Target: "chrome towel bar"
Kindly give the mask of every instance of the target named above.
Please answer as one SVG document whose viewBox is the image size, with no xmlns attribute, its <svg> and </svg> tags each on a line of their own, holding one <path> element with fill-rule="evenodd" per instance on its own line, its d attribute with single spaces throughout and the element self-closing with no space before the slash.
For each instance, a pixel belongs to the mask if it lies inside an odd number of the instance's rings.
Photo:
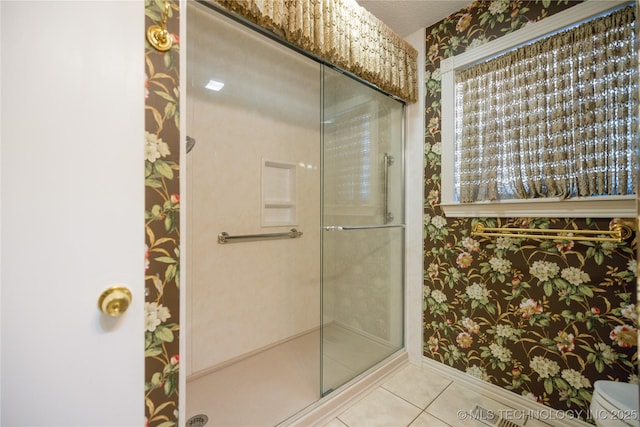
<svg viewBox="0 0 640 427">
<path fill-rule="evenodd" d="M 297 238 L 304 234 L 294 228 L 288 232 L 278 233 L 258 234 L 246 235 L 232 236 L 225 232 L 220 233 L 218 236 L 218 243 L 221 244 L 244 241 L 257 240 L 274 239 Z"/>
</svg>

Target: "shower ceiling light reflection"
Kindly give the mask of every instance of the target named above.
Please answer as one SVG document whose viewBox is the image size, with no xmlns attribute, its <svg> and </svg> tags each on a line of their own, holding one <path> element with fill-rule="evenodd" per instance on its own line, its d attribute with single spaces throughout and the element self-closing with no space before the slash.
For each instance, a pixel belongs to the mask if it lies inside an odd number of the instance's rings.
<svg viewBox="0 0 640 427">
<path fill-rule="evenodd" d="M 205 85 L 205 89 L 206 88 L 213 91 L 219 91 L 224 87 L 224 83 L 219 81 L 213 80 L 209 80 L 209 82 Z"/>
</svg>

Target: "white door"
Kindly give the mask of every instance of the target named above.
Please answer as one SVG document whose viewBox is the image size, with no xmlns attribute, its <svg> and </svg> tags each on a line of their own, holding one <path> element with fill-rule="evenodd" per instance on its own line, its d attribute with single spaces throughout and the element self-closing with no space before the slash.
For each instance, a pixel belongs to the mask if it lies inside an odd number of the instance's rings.
<svg viewBox="0 0 640 427">
<path fill-rule="evenodd" d="M 1 321 L 1 426 L 144 426 L 144 141 L 144 1 L 11 1 L 1 0 L 0 4 L 1 26 Z M 115 283 L 125 284 L 133 294 L 132 305 L 123 316 L 114 320 L 98 312 L 97 299 L 104 289 Z"/>
</svg>

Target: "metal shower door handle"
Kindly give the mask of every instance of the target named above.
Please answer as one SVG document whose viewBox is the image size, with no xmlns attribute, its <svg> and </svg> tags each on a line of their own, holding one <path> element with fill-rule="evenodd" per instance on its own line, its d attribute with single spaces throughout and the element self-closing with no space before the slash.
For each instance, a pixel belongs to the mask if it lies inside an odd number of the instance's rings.
<svg viewBox="0 0 640 427">
<path fill-rule="evenodd" d="M 384 224 L 387 224 L 393 221 L 394 216 L 389 210 L 389 166 L 393 165 L 395 161 L 394 157 L 385 152 L 384 157 L 384 220 Z"/>
</svg>

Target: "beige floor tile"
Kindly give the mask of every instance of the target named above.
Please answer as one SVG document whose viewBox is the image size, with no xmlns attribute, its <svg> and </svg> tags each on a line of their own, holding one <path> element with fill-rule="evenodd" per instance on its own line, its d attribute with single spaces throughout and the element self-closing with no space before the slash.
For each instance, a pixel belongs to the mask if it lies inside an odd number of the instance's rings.
<svg viewBox="0 0 640 427">
<path fill-rule="evenodd" d="M 411 423 L 409 427 L 451 427 L 450 425 L 442 421 L 427 413 L 422 413 L 418 418 Z"/>
<path fill-rule="evenodd" d="M 496 414 L 503 412 L 511 408 L 475 392 L 468 389 L 459 383 L 453 383 L 433 402 L 427 407 L 426 412 L 451 425 L 458 426 L 474 426 L 481 425 L 470 412 L 479 404 L 486 409 Z"/>
<path fill-rule="evenodd" d="M 421 409 L 396 396 L 388 391 L 379 387 L 337 417 L 349 427 L 406 427 L 421 413 Z"/>
<path fill-rule="evenodd" d="M 391 379 L 384 383 L 382 387 L 409 402 L 423 409 L 425 408 L 444 390 L 451 384 L 451 380 L 414 365 L 407 365 L 392 377 Z"/>
</svg>

